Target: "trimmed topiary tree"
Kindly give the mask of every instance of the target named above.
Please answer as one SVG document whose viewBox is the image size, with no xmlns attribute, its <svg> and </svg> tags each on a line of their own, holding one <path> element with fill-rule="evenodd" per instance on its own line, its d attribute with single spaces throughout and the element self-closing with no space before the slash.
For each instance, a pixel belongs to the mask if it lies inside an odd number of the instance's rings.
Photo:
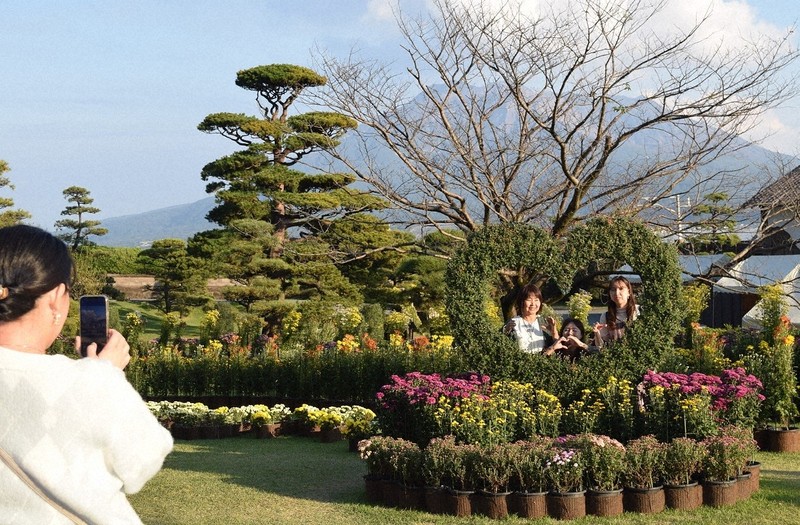
<svg viewBox="0 0 800 525">
<path fill-rule="evenodd" d="M 555 239 L 543 230 L 534 226 L 510 223 L 487 226 L 469 236 L 466 246 L 456 253 L 448 265 L 446 304 L 457 346 L 463 351 L 466 361 L 471 368 L 490 374 L 493 378 L 508 377 L 522 378 L 530 377 L 532 369 L 543 367 L 551 373 L 566 366 L 559 361 L 525 354 L 491 322 L 485 310 L 486 301 L 497 272 L 507 268 L 526 268 L 531 274 L 548 277 L 562 290 L 569 290 L 577 270 L 588 267 L 592 261 L 609 261 L 615 264 L 627 263 L 642 277 L 643 287 L 639 295 L 642 312 L 638 321 L 632 325 L 621 345 L 630 349 L 627 366 L 643 370 L 656 365 L 664 350 L 671 348 L 673 339 L 680 329 L 682 296 L 677 249 L 663 241 L 640 222 L 628 218 L 595 218 L 571 231 L 566 238 Z M 593 367 L 588 362 L 579 366 Z"/>
</svg>

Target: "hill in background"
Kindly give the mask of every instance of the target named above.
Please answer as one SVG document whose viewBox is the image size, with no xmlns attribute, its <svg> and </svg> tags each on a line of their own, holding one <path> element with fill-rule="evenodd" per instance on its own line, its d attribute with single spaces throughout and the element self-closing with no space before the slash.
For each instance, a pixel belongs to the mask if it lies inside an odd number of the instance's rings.
<svg viewBox="0 0 800 525">
<path fill-rule="evenodd" d="M 208 197 L 192 203 L 172 206 L 142 213 L 104 219 L 101 225 L 108 229 L 108 234 L 101 237 L 92 237 L 93 241 L 101 245 L 117 247 L 147 247 L 155 240 L 168 238 L 187 239 L 196 233 L 216 228 L 216 225 L 207 221 L 204 216 L 214 207 L 214 197 Z"/>
</svg>

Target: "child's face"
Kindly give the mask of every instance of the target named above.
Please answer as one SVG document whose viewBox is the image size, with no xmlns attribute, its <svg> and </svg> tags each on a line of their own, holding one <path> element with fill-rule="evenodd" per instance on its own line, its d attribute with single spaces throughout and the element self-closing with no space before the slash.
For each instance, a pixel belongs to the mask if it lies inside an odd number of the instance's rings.
<svg viewBox="0 0 800 525">
<path fill-rule="evenodd" d="M 579 339 L 582 338 L 583 335 L 577 325 L 573 323 L 568 323 L 570 324 L 565 325 L 563 329 L 562 328 L 562 333 L 564 337 L 574 336 Z"/>
</svg>

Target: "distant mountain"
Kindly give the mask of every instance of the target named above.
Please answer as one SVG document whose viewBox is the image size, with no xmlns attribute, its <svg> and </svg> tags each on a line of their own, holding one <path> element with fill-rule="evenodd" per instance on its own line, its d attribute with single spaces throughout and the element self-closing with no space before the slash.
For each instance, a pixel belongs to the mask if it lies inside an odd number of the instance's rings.
<svg viewBox="0 0 800 525">
<path fill-rule="evenodd" d="M 177 205 L 137 214 L 103 219 L 101 226 L 108 229 L 108 234 L 101 237 L 93 237 L 93 241 L 101 245 L 117 247 L 141 247 L 148 246 L 155 240 L 167 238 L 187 239 L 198 232 L 217 228 L 215 224 L 208 222 L 205 218 L 206 214 L 214 207 L 214 197 L 208 197 L 192 203 Z"/>
</svg>

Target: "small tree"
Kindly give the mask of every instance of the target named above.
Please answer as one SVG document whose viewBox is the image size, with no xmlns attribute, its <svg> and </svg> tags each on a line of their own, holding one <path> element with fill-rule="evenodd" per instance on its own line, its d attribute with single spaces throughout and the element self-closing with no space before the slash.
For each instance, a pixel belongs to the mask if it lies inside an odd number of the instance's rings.
<svg viewBox="0 0 800 525">
<path fill-rule="evenodd" d="M 154 242 L 151 248 L 140 252 L 139 257 L 144 269 L 155 276 L 156 283 L 153 288 L 161 308 L 166 314 L 176 310 L 183 313 L 188 306 L 199 305 L 206 301 L 208 297 L 205 287 L 205 277 L 198 262 L 188 255 L 185 242 L 178 239 L 162 239 Z"/>
<path fill-rule="evenodd" d="M 704 196 L 704 200 L 693 207 L 691 211 L 696 221 L 692 228 L 697 233 L 688 237 L 686 243 L 693 253 L 718 253 L 725 250 L 733 250 L 741 240 L 734 232 L 737 226 L 735 215 L 739 211 L 728 203 L 729 195 L 723 192 L 714 192 Z"/>
<path fill-rule="evenodd" d="M 0 200 L 0 227 L 4 227 L 17 224 L 23 220 L 32 217 L 27 211 L 10 209 L 14 204 L 11 198 L 2 197 Z M 13 190 L 14 186 L 10 183 L 10 179 L 3 174 L 10 170 L 8 164 L 4 161 L 0 159 L 0 189 L 6 187 Z"/>
<path fill-rule="evenodd" d="M 781 320 L 788 312 L 788 307 L 782 286 L 778 284 L 762 286 L 759 290 L 760 299 L 758 314 L 758 320 L 762 328 L 762 333 L 765 340 L 770 345 L 775 344 L 776 333 L 781 325 Z"/>
<path fill-rule="evenodd" d="M 73 251 L 77 251 L 80 247 L 93 244 L 88 239 L 89 235 L 101 236 L 108 233 L 108 229 L 100 227 L 101 221 L 86 219 L 86 215 L 99 213 L 100 209 L 91 205 L 94 200 L 87 189 L 75 185 L 67 188 L 62 192 L 68 202 L 73 204 L 67 206 L 61 213 L 62 216 L 73 217 L 56 221 L 55 227 L 61 230 L 70 230 L 58 236 L 70 245 Z"/>
</svg>

